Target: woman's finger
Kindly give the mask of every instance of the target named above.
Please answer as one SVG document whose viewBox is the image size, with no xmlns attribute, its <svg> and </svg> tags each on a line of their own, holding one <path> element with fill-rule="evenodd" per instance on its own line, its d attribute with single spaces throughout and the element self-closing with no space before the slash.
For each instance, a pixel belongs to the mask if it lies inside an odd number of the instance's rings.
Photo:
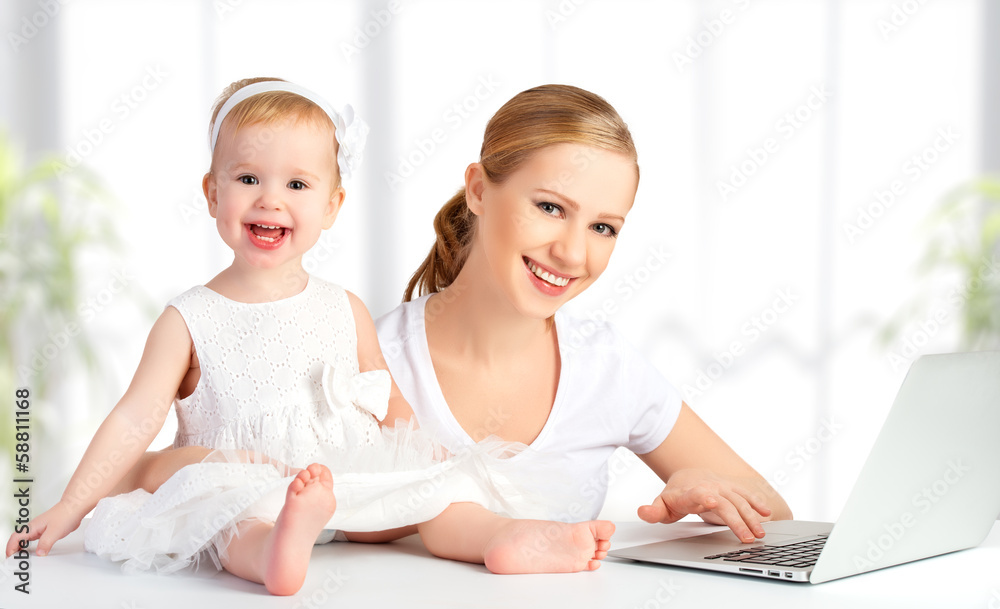
<svg viewBox="0 0 1000 609">
<path fill-rule="evenodd" d="M 734 491 L 724 491 L 723 495 L 734 507 L 749 530 L 754 534 L 755 538 L 760 538 L 764 537 L 764 530 L 761 524 L 760 515 L 746 497 Z"/>
</svg>

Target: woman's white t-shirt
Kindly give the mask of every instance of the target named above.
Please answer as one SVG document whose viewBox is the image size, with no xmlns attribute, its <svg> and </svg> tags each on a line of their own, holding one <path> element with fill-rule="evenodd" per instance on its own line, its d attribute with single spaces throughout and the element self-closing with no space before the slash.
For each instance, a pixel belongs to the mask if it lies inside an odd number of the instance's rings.
<svg viewBox="0 0 1000 609">
<path fill-rule="evenodd" d="M 555 325 L 560 347 L 561 367 L 555 400 L 545 425 L 530 446 L 546 455 L 546 465 L 521 468 L 519 482 L 553 498 L 547 519 L 571 522 L 595 519 L 603 506 L 608 484 L 608 461 L 616 448 L 623 446 L 640 455 L 656 449 L 669 433 L 680 411 L 682 400 L 677 390 L 609 324 L 573 318 L 557 311 Z M 377 330 L 382 350 L 393 378 L 412 407 L 421 427 L 434 432 L 445 447 L 454 452 L 475 442 L 459 424 L 446 403 L 434 370 L 426 338 L 425 307 L 429 295 L 403 304 L 377 320 Z"/>
</svg>

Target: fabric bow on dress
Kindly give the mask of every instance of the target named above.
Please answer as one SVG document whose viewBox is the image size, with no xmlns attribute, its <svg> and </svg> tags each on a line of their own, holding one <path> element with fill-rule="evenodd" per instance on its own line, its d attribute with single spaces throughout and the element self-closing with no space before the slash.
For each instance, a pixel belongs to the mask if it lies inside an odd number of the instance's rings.
<svg viewBox="0 0 1000 609">
<path fill-rule="evenodd" d="M 380 422 L 386 417 L 388 410 L 388 401 L 391 391 L 391 377 L 387 370 L 374 370 L 352 374 L 342 366 L 336 367 L 326 363 L 322 376 L 322 386 L 324 395 L 329 406 L 334 410 L 355 406 L 372 415 Z"/>
</svg>

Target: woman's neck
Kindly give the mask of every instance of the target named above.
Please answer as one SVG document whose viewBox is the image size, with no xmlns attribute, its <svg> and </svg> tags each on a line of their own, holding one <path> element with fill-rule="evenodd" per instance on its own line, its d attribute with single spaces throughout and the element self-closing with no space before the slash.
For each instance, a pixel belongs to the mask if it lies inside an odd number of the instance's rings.
<svg viewBox="0 0 1000 609">
<path fill-rule="evenodd" d="M 536 353 L 554 340 L 554 327 L 546 320 L 527 317 L 513 307 L 508 299 L 496 286 L 485 279 L 486 274 L 466 265 L 454 282 L 442 291 L 430 297 L 424 311 L 428 335 L 433 342 L 447 342 L 447 348 L 441 351 L 457 357 L 472 358 L 482 365 L 510 363 L 513 359 L 523 359 L 528 352 Z"/>
</svg>

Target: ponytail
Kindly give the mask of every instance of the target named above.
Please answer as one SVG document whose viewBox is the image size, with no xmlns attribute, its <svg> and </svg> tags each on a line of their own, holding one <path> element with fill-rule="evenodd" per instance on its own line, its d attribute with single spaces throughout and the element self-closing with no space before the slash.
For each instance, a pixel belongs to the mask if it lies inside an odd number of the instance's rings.
<svg viewBox="0 0 1000 609">
<path fill-rule="evenodd" d="M 434 220 L 436 240 L 427 257 L 410 279 L 403 297 L 404 302 L 411 301 L 416 290 L 418 296 L 440 291 L 454 282 L 465 263 L 472 243 L 476 221 L 476 217 L 466 205 L 465 188 L 461 188 L 439 211 Z"/>
</svg>

